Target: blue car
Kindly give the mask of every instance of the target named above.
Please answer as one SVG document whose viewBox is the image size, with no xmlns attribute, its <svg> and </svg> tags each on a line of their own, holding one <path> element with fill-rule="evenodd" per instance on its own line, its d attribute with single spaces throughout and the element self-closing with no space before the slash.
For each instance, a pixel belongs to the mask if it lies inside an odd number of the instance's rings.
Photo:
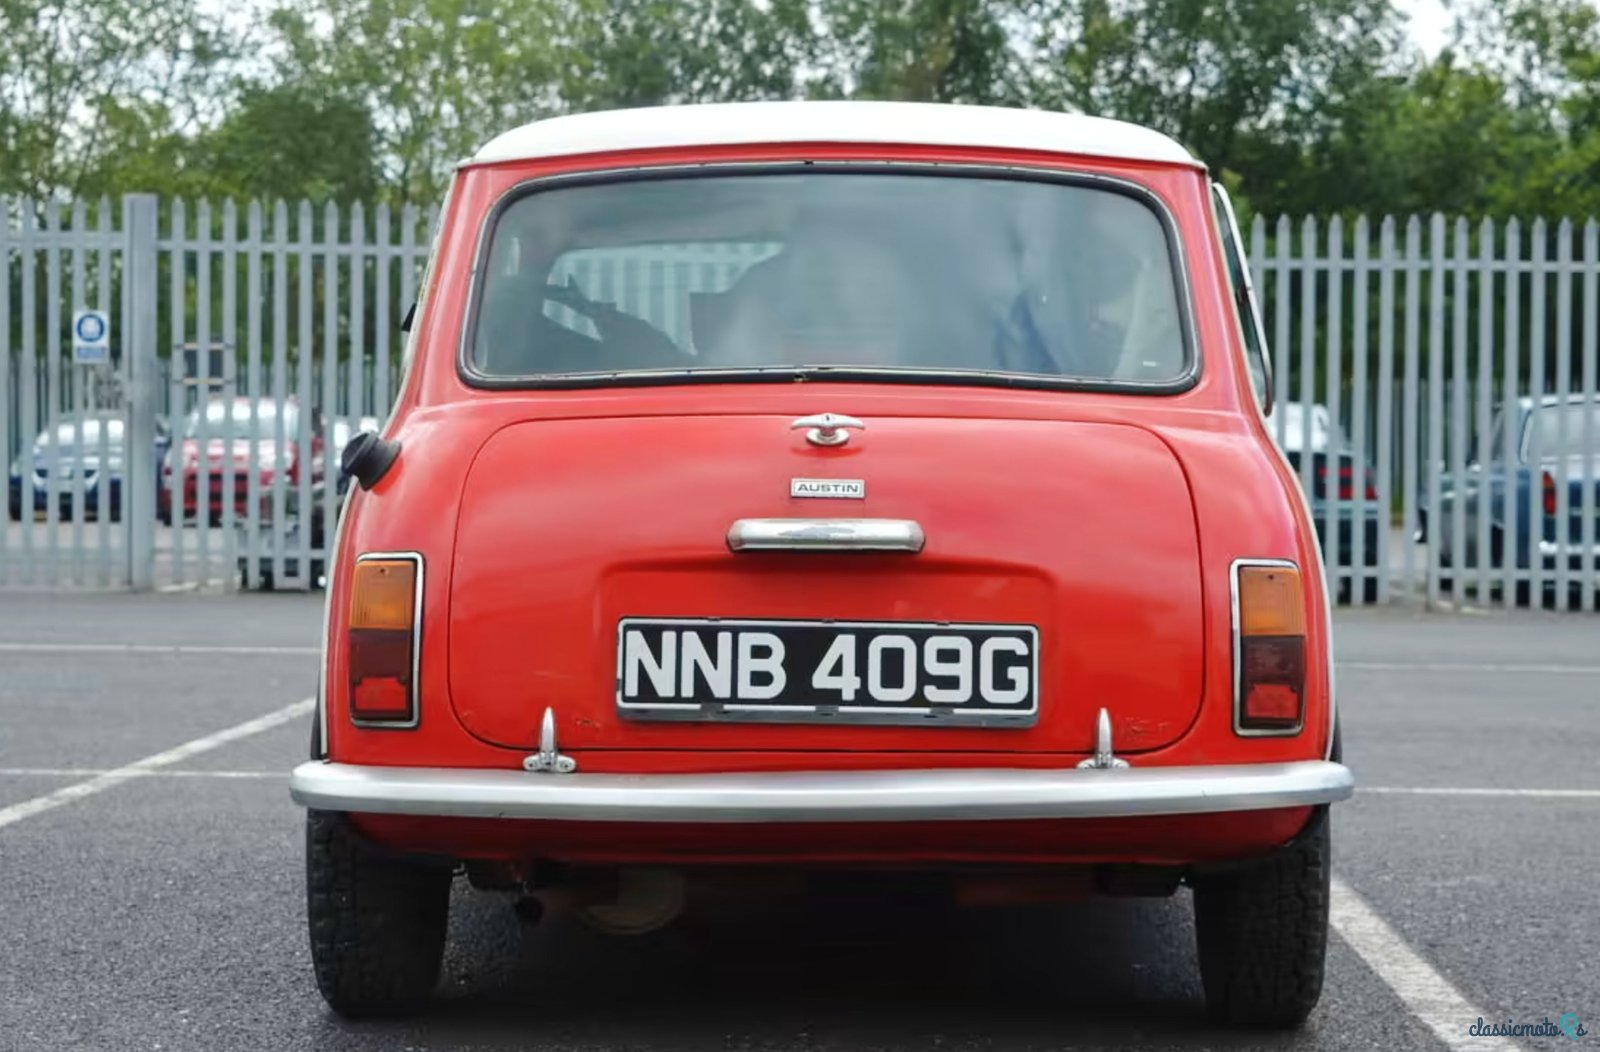
<svg viewBox="0 0 1600 1052">
<path fill-rule="evenodd" d="M 1461 476 L 1441 475 L 1439 509 L 1424 520 L 1426 532 L 1438 546 L 1442 583 L 1453 586 L 1456 572 L 1469 580 L 1481 566 L 1491 571 L 1541 569 L 1545 591 L 1556 588 L 1554 577 L 1564 560 L 1572 588 L 1600 587 L 1600 399 L 1592 395 L 1546 396 L 1518 398 L 1499 409 L 1476 457 Z M 1462 534 L 1455 536 L 1455 508 L 1459 501 L 1462 511 Z M 1518 587 L 1518 601 L 1526 601 L 1531 589 L 1527 581 Z M 1508 426 L 1512 458 L 1506 456 Z M 1486 527 L 1480 530 L 1480 508 Z"/>
<path fill-rule="evenodd" d="M 1279 405 L 1266 425 L 1303 485 L 1329 577 L 1339 603 L 1350 603 L 1359 592 L 1362 602 L 1374 602 L 1378 596 L 1381 569 L 1381 538 L 1386 518 L 1375 484 L 1375 475 L 1370 463 L 1358 462 L 1352 446 L 1325 405 L 1289 402 Z M 1310 466 L 1302 466 L 1308 456 Z"/>
<path fill-rule="evenodd" d="M 51 493 L 51 476 L 54 472 L 54 491 L 61 520 L 70 520 L 74 513 L 75 493 L 81 489 L 84 517 L 98 517 L 103 506 L 113 522 L 121 518 L 125 452 L 125 422 L 122 414 L 101 412 L 83 416 L 80 435 L 78 419 L 63 419 L 40 432 L 28 452 L 11 464 L 8 489 L 8 514 L 13 521 L 47 512 Z M 158 421 L 151 478 L 155 478 L 154 465 L 159 464 L 170 441 L 166 427 Z"/>
</svg>

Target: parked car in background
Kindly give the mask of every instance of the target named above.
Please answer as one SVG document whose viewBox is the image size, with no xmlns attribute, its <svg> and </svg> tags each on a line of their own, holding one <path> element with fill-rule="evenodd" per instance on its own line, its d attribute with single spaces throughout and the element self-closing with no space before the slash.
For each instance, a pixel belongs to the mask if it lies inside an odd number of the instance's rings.
<svg viewBox="0 0 1600 1052">
<path fill-rule="evenodd" d="M 1480 437 L 1465 473 L 1441 475 L 1439 508 L 1425 518 L 1427 535 L 1437 546 L 1442 583 L 1447 587 L 1472 578 L 1480 565 L 1492 570 L 1541 568 L 1545 591 L 1558 587 L 1555 577 L 1564 561 L 1572 588 L 1600 588 L 1600 399 L 1587 395 L 1561 396 L 1525 396 L 1502 405 L 1495 413 L 1489 431 Z M 1517 588 L 1519 601 L 1527 601 L 1532 591 L 1527 584 Z M 1462 534 L 1456 535 L 1455 508 L 1461 507 Z"/>
<path fill-rule="evenodd" d="M 307 810 L 305 866 L 311 963 L 319 990 L 335 1011 L 356 1017 L 420 1011 L 440 973 L 454 872 L 535 905 L 569 906 L 618 935 L 670 923 L 694 887 L 714 893 L 719 881 L 916 869 L 988 899 L 1194 891 L 1199 968 L 1210 1014 L 1228 1023 L 1284 1027 L 1302 1022 L 1322 991 L 1330 888 L 1330 805 L 1350 795 L 1331 695 L 1328 591 L 1293 478 L 1262 427 L 1267 352 L 1232 209 L 1201 163 L 1164 134 L 1120 122 L 1060 113 L 899 103 L 799 102 L 678 107 L 561 117 L 504 134 L 456 170 L 413 332 L 413 359 L 385 434 L 348 447 L 352 486 L 333 558 L 311 760 L 293 770 L 289 790 Z"/>
<path fill-rule="evenodd" d="M 9 471 L 8 512 L 12 521 L 48 512 L 52 472 L 59 517 L 69 521 L 74 515 L 75 494 L 81 490 L 84 517 L 98 517 L 103 511 L 113 522 L 121 519 L 126 455 L 125 419 L 122 411 L 86 413 L 81 422 L 75 417 L 64 418 L 38 433 L 28 453 L 14 461 Z M 158 420 L 152 458 L 152 478 L 160 477 L 156 469 L 165 457 L 171 438 L 164 420 Z"/>
<path fill-rule="evenodd" d="M 319 586 L 326 577 L 326 545 L 332 534 L 326 527 L 326 490 L 328 479 L 327 473 L 312 486 L 309 507 L 301 507 L 298 487 L 287 495 L 283 520 L 276 520 L 270 512 L 259 522 L 252 544 L 248 523 L 239 522 L 238 564 L 240 588 L 252 587 L 251 564 L 255 565 L 254 587 L 272 591 L 279 582 L 280 567 L 283 579 L 300 578 L 303 546 L 309 556 L 309 575 L 312 586 Z M 377 417 L 365 416 L 353 423 L 340 418 L 330 423 L 335 452 L 330 459 L 336 481 L 335 522 L 348 492 L 350 477 L 339 468 L 344 448 L 355 435 L 364 432 L 377 433 L 382 427 Z"/>
<path fill-rule="evenodd" d="M 181 438 L 174 442 L 164 466 L 162 487 L 158 495 L 158 517 L 166 524 L 195 517 L 200 512 L 201 440 L 204 431 L 207 494 L 204 507 L 212 525 L 222 522 L 230 464 L 233 481 L 231 498 L 236 517 L 247 518 L 253 477 L 258 501 L 258 516 L 271 507 L 274 478 L 282 477 L 286 488 L 298 485 L 303 472 L 315 483 L 325 472 L 324 436 L 320 411 L 311 414 L 309 443 L 301 435 L 302 409 L 293 397 L 283 401 L 237 397 L 211 400 L 204 405 L 204 425 L 199 407 L 185 418 Z M 173 515 L 173 474 L 178 474 L 182 515 Z M 231 434 L 231 443 L 224 435 L 225 429 Z"/>
<path fill-rule="evenodd" d="M 1363 602 L 1374 602 L 1378 596 L 1378 576 L 1382 571 L 1380 542 L 1389 516 L 1379 500 L 1374 469 L 1369 462 L 1358 462 L 1350 442 L 1326 405 L 1289 402 L 1277 407 L 1266 428 L 1279 442 L 1298 479 L 1310 482 L 1305 491 L 1330 578 L 1337 581 L 1336 592 L 1339 602 L 1349 602 L 1357 593 L 1358 582 Z M 1361 541 L 1360 562 L 1357 566 L 1357 536 Z M 1350 575 L 1340 574 L 1341 567 L 1351 569 Z M 1309 455 L 1309 469 L 1301 468 Z"/>
</svg>

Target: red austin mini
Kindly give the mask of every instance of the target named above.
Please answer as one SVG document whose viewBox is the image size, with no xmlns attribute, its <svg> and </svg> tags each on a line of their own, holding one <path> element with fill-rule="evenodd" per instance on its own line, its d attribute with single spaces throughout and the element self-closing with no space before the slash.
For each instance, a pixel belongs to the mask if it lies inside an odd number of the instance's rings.
<svg viewBox="0 0 1600 1052">
<path fill-rule="evenodd" d="M 618 928 L 640 930 L 671 919 L 684 883 L 731 867 L 936 869 L 958 887 L 1162 894 L 1193 886 L 1203 984 L 1212 1014 L 1237 1023 L 1296 1025 L 1320 995 L 1328 911 L 1329 804 L 1350 795 L 1333 706 L 1327 597 L 1313 530 L 1295 482 L 1263 429 L 1266 369 L 1259 322 L 1228 201 L 1186 150 L 1156 132 L 1107 120 L 1036 112 L 879 103 L 771 103 L 603 113 L 544 121 L 498 137 L 456 173 L 418 310 L 401 397 L 384 435 L 357 438 L 344 459 L 360 484 L 342 520 L 333 569 L 314 759 L 293 771 L 292 796 L 309 809 L 307 869 L 312 952 L 320 990 L 338 1012 L 370 1015 L 416 1008 L 437 980 L 452 872 L 530 896 L 559 891 Z"/>
</svg>

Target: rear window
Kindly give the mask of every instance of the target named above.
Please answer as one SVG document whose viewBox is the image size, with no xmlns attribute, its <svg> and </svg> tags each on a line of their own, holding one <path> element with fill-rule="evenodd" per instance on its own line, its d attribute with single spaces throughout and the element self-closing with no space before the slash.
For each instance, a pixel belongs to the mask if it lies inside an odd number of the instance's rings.
<svg viewBox="0 0 1600 1052">
<path fill-rule="evenodd" d="M 1585 451 L 1590 448 L 1600 449 L 1600 402 L 1575 402 L 1564 405 L 1549 405 L 1541 407 L 1531 415 L 1531 421 L 1525 441 L 1527 450 L 1538 449 L 1545 455 L 1556 455 L 1560 450 Z M 1594 443 L 1592 448 L 1585 443 Z"/>
<path fill-rule="evenodd" d="M 1055 380 L 1169 386 L 1190 373 L 1188 343 L 1169 231 L 1162 217 L 1141 198 L 1103 185 L 1000 178 L 820 171 L 803 174 L 756 174 L 644 179 L 544 189 L 516 199 L 496 213 L 469 343 L 471 373 L 508 382 L 624 374 L 676 379 L 727 373 L 1001 374 Z"/>
</svg>

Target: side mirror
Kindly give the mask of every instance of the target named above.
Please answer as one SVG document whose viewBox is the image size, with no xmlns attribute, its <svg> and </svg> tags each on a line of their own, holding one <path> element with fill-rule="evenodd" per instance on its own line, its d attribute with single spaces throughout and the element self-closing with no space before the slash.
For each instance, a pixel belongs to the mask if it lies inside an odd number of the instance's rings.
<svg viewBox="0 0 1600 1052">
<path fill-rule="evenodd" d="M 354 477 L 363 489 L 370 489 L 389 469 L 402 450 L 400 443 L 382 438 L 374 432 L 361 432 L 353 437 L 343 450 L 340 467 L 341 474 Z"/>
</svg>

